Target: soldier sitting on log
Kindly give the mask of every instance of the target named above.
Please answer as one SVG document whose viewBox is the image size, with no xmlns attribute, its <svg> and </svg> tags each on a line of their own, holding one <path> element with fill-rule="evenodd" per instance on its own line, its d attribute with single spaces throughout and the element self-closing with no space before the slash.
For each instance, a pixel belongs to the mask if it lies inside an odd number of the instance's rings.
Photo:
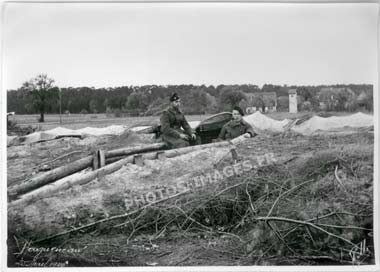
<svg viewBox="0 0 380 272">
<path fill-rule="evenodd" d="M 180 110 L 181 102 L 180 98 L 175 92 L 170 98 L 170 106 L 165 110 L 163 112 L 160 119 L 162 137 L 163 141 L 167 144 L 169 148 L 174 148 L 185 147 L 191 145 L 198 144 L 197 137 L 191 128 L 184 115 Z"/>
<path fill-rule="evenodd" d="M 220 133 L 218 137 L 218 140 L 230 140 L 242 135 L 247 138 L 253 137 L 257 135 L 254 130 L 252 126 L 243 119 L 244 114 L 243 110 L 239 107 L 235 106 L 232 111 L 232 118 L 234 118 L 223 126 Z"/>
</svg>

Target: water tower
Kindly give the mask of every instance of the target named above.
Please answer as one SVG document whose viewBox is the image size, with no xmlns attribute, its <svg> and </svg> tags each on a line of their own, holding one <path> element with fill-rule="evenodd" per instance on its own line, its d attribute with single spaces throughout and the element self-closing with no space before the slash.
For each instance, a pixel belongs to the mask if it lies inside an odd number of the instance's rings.
<svg viewBox="0 0 380 272">
<path fill-rule="evenodd" d="M 297 113 L 297 94 L 296 89 L 291 89 L 288 91 L 289 97 L 289 113 Z"/>
</svg>

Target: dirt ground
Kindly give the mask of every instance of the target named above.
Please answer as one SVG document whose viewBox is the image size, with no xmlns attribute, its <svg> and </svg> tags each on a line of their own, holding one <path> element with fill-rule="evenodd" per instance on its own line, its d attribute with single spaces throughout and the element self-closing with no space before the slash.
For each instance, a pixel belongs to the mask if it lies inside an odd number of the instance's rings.
<svg viewBox="0 0 380 272">
<path fill-rule="evenodd" d="M 37 238 L 43 238 L 40 234 L 29 235 L 25 230 L 17 231 L 17 223 L 40 227 L 39 232 L 53 234 L 68 228 L 74 228 L 95 220 L 110 217 L 125 212 L 125 206 L 120 205 L 120 201 L 124 203 L 125 194 L 116 198 L 122 186 L 130 193 L 159 188 L 175 183 L 179 180 L 211 171 L 233 163 L 233 159 L 228 148 L 217 148 L 192 154 L 165 162 L 147 162 L 145 169 L 132 164 L 98 181 L 92 182 L 80 188 L 74 188 L 50 198 L 33 203 L 25 209 L 20 207 L 18 212 L 11 211 L 12 215 L 29 214 L 28 218 L 9 217 L 11 227 L 15 228 L 9 237 L 9 266 L 193 266 L 216 265 L 220 266 L 241 265 L 311 265 L 343 264 L 332 258 L 312 258 L 287 256 L 278 248 L 278 254 L 265 255 L 264 249 L 247 250 L 248 245 L 242 246 L 241 238 L 253 231 L 244 228 L 233 231 L 224 231 L 230 219 L 219 218 L 215 224 L 205 221 L 199 221 L 210 227 L 193 227 L 184 229 L 175 224 L 169 224 L 165 227 L 156 222 L 155 226 L 146 222 L 133 229 L 114 226 L 123 224 L 124 220 L 77 232 L 35 245 L 28 243 Z M 367 157 L 373 157 L 373 131 L 351 131 L 347 133 L 326 133 L 310 136 L 304 136 L 292 133 L 260 135 L 237 146 L 236 150 L 240 160 L 251 160 L 266 154 L 271 154 L 281 166 L 286 168 L 288 177 L 284 176 L 283 181 L 292 183 L 292 176 L 298 177 L 302 171 L 308 168 L 308 160 L 332 150 L 338 150 L 340 155 L 352 152 L 364 152 Z M 92 153 L 99 148 L 106 150 L 156 141 L 130 132 L 119 136 L 91 137 L 81 140 L 77 138 L 65 138 L 22 146 L 12 146 L 8 148 L 8 186 L 20 184 L 29 177 L 39 172 L 54 168 Z M 363 160 L 355 170 L 356 187 L 362 184 L 369 191 L 357 192 L 364 206 L 355 206 L 358 211 L 366 210 L 370 211 L 373 207 L 366 208 L 365 203 L 371 203 L 373 159 Z M 75 252 L 51 252 L 53 248 L 71 248 Z M 244 175 L 233 176 L 233 184 L 237 183 L 248 176 Z M 199 191 L 200 196 L 206 189 L 213 193 L 213 185 Z M 310 173 L 313 177 L 324 172 L 319 167 L 316 174 Z M 310 218 L 316 212 L 310 205 Z M 273 174 L 269 172 L 257 178 L 264 178 Z M 59 216 L 53 215 L 55 210 L 63 213 Z M 170 203 L 161 207 L 170 210 Z M 311 203 L 321 209 L 321 203 Z M 197 196 L 197 190 L 188 197 Z M 337 175 L 347 175 L 340 170 Z M 315 190 L 321 190 L 319 182 Z M 337 197 L 343 194 L 339 189 Z M 50 252 L 43 252 L 47 247 Z"/>
</svg>

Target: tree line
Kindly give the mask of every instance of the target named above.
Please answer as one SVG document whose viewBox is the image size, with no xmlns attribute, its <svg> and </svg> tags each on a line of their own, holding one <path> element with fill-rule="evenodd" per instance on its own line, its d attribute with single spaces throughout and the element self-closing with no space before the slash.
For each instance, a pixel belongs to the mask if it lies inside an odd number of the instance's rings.
<svg viewBox="0 0 380 272">
<path fill-rule="evenodd" d="M 293 86 L 265 84 L 261 87 L 251 84 L 227 85 L 194 85 L 190 84 L 176 85 L 159 85 L 125 86 L 108 88 L 76 87 L 60 88 L 54 85 L 54 80 L 43 73 L 24 83 L 19 89 L 7 91 L 7 110 L 21 114 L 32 114 L 41 113 L 40 121 L 43 121 L 45 113 L 56 114 L 60 112 L 65 113 L 111 113 L 117 116 L 127 115 L 131 116 L 158 115 L 169 103 L 169 96 L 175 92 L 182 98 L 184 113 L 189 114 L 197 114 L 214 113 L 230 109 L 246 99 L 246 93 L 276 92 L 279 110 L 286 110 L 289 89 L 296 89 L 299 97 L 300 106 L 307 105 L 309 110 L 317 110 L 320 105 L 318 94 L 325 87 L 350 88 L 355 94 L 355 99 L 364 94 L 365 98 L 364 108 L 371 111 L 373 107 L 373 85 L 363 84 L 304 86 Z M 324 110 L 348 110 L 343 107 L 334 106 L 337 102 L 326 102 L 330 107 Z M 338 105 L 342 106 L 343 102 L 347 104 L 348 99 L 342 93 Z"/>
</svg>

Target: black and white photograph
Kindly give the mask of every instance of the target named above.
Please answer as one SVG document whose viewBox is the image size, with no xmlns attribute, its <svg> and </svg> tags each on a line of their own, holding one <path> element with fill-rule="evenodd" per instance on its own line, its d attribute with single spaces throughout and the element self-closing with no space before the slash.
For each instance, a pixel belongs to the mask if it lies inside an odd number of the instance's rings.
<svg viewBox="0 0 380 272">
<path fill-rule="evenodd" d="M 323 271 L 377 271 L 379 267 L 378 205 L 379 25 L 379 2 L 373 2 L 215 2 L 157 1 L 105 2 L 3 1 L 1 20 L 1 116 L 2 253 L 2 271 L 24 271 L 28 268 L 36 268 L 40 271 L 71 267 L 102 268 L 106 271 L 200 271 L 256 271 L 262 269 L 295 271 L 319 268 Z"/>
</svg>

